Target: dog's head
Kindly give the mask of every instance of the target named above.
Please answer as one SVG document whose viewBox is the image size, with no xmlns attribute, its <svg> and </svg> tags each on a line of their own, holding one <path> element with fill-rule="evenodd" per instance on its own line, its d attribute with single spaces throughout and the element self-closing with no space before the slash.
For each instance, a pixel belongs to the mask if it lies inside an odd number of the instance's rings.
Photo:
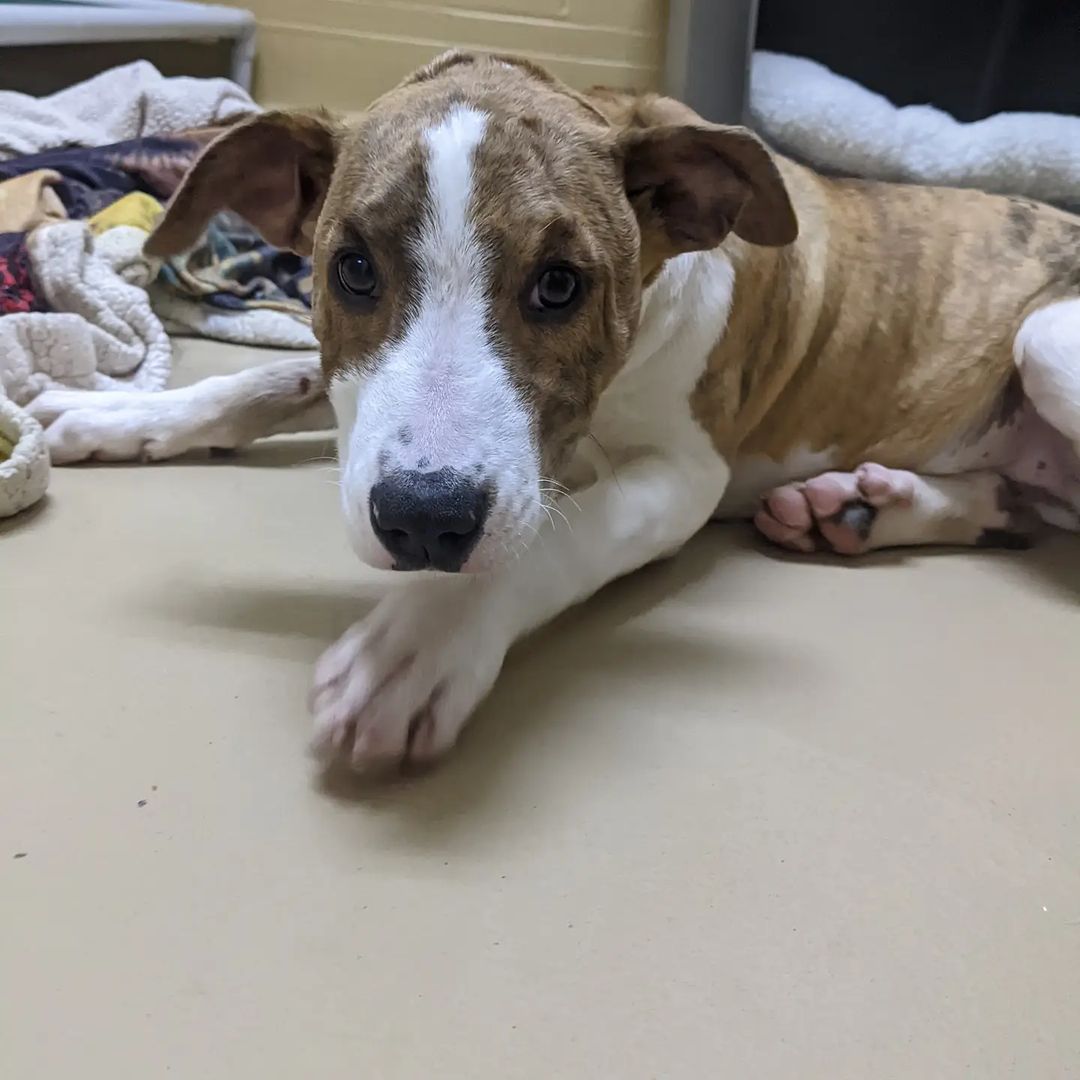
<svg viewBox="0 0 1080 1080">
<path fill-rule="evenodd" d="M 589 427 L 599 397 L 625 361 L 637 324 L 642 287 L 670 255 L 717 246 L 730 230 L 754 243 L 783 244 L 795 238 L 795 221 L 782 181 L 764 147 L 745 129 L 713 127 L 676 103 L 654 98 L 652 117 L 620 95 L 581 96 L 523 60 L 448 53 L 414 75 L 346 128 L 322 114 L 273 112 L 242 122 L 210 145 L 175 196 L 147 249 L 161 254 L 191 246 L 215 211 L 228 206 L 252 222 L 270 242 L 314 255 L 314 325 L 338 422 L 343 507 L 354 548 L 372 565 L 473 571 L 500 565 L 536 531 L 546 492 Z"/>
</svg>

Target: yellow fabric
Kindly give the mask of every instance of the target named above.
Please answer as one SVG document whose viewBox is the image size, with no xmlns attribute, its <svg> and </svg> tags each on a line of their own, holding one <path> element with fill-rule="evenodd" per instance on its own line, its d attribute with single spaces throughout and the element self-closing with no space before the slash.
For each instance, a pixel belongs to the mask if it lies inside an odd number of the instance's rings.
<svg viewBox="0 0 1080 1080">
<path fill-rule="evenodd" d="M 148 232 L 152 230 L 163 209 L 162 204 L 151 196 L 141 192 L 134 192 L 126 195 L 91 217 L 88 222 L 91 231 L 97 235 L 119 226 L 132 226 Z"/>
<path fill-rule="evenodd" d="M 10 456 L 14 449 L 14 444 L 0 433 L 0 461 L 6 461 Z"/>
<path fill-rule="evenodd" d="M 63 220 L 67 217 L 65 208 L 51 185 L 62 179 L 60 173 L 43 168 L 0 182 L 0 232 L 26 232 L 45 222 Z"/>
</svg>

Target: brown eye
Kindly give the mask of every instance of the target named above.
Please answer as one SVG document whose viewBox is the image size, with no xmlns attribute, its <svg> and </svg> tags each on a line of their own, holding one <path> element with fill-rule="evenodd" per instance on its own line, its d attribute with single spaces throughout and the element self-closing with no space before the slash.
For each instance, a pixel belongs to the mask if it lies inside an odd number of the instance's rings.
<svg viewBox="0 0 1080 1080">
<path fill-rule="evenodd" d="M 540 314 L 563 312 L 570 308 L 580 296 L 582 289 L 582 281 L 578 272 L 570 266 L 560 265 L 547 268 L 539 274 L 530 294 L 528 303 L 531 310 Z"/>
<path fill-rule="evenodd" d="M 339 255 L 336 264 L 337 279 L 343 291 L 351 296 L 363 298 L 373 298 L 376 294 L 378 283 L 378 277 L 373 263 L 369 256 L 360 251 L 348 251 Z"/>
</svg>

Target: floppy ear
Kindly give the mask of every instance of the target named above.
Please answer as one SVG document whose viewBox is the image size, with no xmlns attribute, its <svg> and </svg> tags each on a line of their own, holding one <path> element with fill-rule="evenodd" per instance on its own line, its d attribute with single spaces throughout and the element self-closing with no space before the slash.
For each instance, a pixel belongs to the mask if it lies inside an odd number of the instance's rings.
<svg viewBox="0 0 1080 1080">
<path fill-rule="evenodd" d="M 174 194 L 164 214 L 145 244 L 146 253 L 157 256 L 175 254 L 194 246 L 214 214 L 228 208 L 247 220 L 269 243 L 307 255 L 311 252 L 314 228 L 336 159 L 337 129 L 327 114 L 273 111 L 240 122 L 215 139 L 200 156 Z"/>
<path fill-rule="evenodd" d="M 779 170 L 765 146 L 747 128 L 704 125 L 669 125 L 627 130 L 620 138 L 626 193 L 637 214 L 643 235 L 649 235 L 668 255 L 716 247 L 730 231 L 753 244 L 778 247 L 795 241 L 798 233 L 797 220 Z"/>
</svg>

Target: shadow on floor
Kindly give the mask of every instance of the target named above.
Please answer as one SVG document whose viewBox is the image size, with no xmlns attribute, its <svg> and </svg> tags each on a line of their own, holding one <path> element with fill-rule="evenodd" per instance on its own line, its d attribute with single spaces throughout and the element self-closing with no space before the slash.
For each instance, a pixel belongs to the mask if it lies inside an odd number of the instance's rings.
<svg viewBox="0 0 1080 1080">
<path fill-rule="evenodd" d="M 595 725 L 597 694 L 633 671 L 636 686 L 668 688 L 655 704 L 659 716 L 680 707 L 669 695 L 673 683 L 699 687 L 706 682 L 771 683 L 779 664 L 788 672 L 800 670 L 801 657 L 762 648 L 762 642 L 711 631 L 707 638 L 690 626 L 683 633 L 669 622 L 661 629 L 648 626 L 639 618 L 709 577 L 731 547 L 706 534 L 689 545 L 677 558 L 653 565 L 604 589 L 599 599 L 568 612 L 514 648 L 494 690 L 465 731 L 457 749 L 440 765 L 417 777 L 365 779 L 337 768 L 316 777 L 321 793 L 340 802 L 360 804 L 385 816 L 394 835 L 386 843 L 438 848 L 447 844 L 449 835 L 492 820 L 491 803 L 516 799 L 521 765 L 556 732 L 570 755 L 579 738 L 602 738 L 604 731 L 612 732 L 612 767 L 617 767 L 620 746 L 623 752 L 642 753 L 641 738 L 654 739 L 656 730 L 625 733 L 621 715 L 601 716 L 601 730 L 584 733 L 577 729 L 583 706 Z M 631 719 L 640 725 L 640 708 Z M 726 722 L 718 707 L 717 723 Z"/>
<path fill-rule="evenodd" d="M 490 821 L 492 804 L 514 797 L 522 766 L 556 732 L 569 755 L 582 738 L 613 736 L 613 766 L 641 738 L 656 738 L 653 728 L 623 735 L 620 716 L 600 716 L 600 730 L 576 730 L 583 708 L 597 722 L 597 695 L 630 672 L 645 695 L 655 673 L 655 685 L 668 687 L 668 696 L 655 702 L 658 716 L 679 708 L 669 695 L 672 685 L 751 683 L 769 686 L 780 670 L 813 686 L 814 676 L 805 659 L 778 641 L 744 638 L 666 618 L 661 626 L 646 624 L 641 617 L 707 581 L 711 599 L 722 603 L 727 590 L 741 587 L 717 570 L 724 560 L 754 556 L 804 564 L 806 556 L 787 555 L 761 543 L 747 526 L 728 525 L 707 528 L 676 556 L 607 586 L 597 600 L 573 609 L 513 649 L 495 690 L 465 731 L 461 745 L 445 762 L 418 779 L 368 781 L 343 771 L 330 771 L 315 778 L 322 793 L 333 800 L 380 811 L 389 825 L 388 843 L 438 848 L 451 832 L 470 830 L 476 821 Z M 266 589 L 191 585 L 154 606 L 156 615 L 223 631 L 264 636 L 255 645 L 265 652 L 267 634 L 308 640 L 312 658 L 368 610 L 386 590 L 384 581 L 320 581 L 315 588 Z M 1080 598 L 1080 563 L 1076 537 L 1055 534 L 1029 552 L 967 552 L 998 572 L 1022 578 L 1024 585 L 1044 589 L 1068 603 Z M 851 559 L 825 556 L 812 557 L 853 573 L 956 553 L 946 549 L 911 549 Z M 717 723 L 730 722 L 718 705 Z"/>
<path fill-rule="evenodd" d="M 49 511 L 49 497 L 46 493 L 40 500 L 30 507 L 11 517 L 0 519 L 0 539 L 6 536 L 12 535 L 41 521 Z"/>
</svg>

